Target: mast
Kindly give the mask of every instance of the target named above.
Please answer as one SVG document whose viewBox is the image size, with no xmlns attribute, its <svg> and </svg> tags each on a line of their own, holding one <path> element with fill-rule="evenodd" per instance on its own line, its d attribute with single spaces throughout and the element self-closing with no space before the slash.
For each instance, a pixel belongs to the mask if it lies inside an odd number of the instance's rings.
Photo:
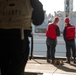
<svg viewBox="0 0 76 75">
<path fill-rule="evenodd" d="M 73 0 L 64 0 L 64 15 L 65 17 L 69 17 L 69 19 L 73 10 Z"/>
</svg>

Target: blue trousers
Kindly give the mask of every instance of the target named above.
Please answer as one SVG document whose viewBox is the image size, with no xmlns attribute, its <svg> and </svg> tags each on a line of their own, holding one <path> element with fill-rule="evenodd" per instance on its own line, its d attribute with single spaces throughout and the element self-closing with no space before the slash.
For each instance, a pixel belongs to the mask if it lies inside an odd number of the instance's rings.
<svg viewBox="0 0 76 75">
<path fill-rule="evenodd" d="M 47 38 L 46 40 L 47 52 L 47 59 L 50 59 L 50 57 L 53 61 L 55 58 L 55 49 L 57 42 L 57 40 L 52 40 L 54 39 Z"/>
<path fill-rule="evenodd" d="M 76 57 L 75 52 L 76 54 L 75 44 L 75 40 L 68 40 L 70 41 L 66 41 L 66 57 L 69 58 L 71 57 L 71 51 L 72 53 L 72 57 L 76 58 L 74 57 Z"/>
</svg>

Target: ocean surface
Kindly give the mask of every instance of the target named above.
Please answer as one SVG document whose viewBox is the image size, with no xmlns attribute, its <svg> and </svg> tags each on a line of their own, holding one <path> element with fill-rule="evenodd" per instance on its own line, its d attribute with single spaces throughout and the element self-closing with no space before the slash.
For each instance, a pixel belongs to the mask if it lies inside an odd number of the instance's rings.
<svg viewBox="0 0 76 75">
<path fill-rule="evenodd" d="M 33 48 L 33 55 L 35 56 L 39 56 L 46 57 L 47 51 L 46 40 L 46 36 L 43 36 L 39 34 L 38 35 L 34 35 L 33 40 L 34 38 L 33 43 L 34 41 Z M 65 45 L 65 41 L 64 41 L 62 36 L 61 36 L 57 38 L 57 44 L 56 48 L 55 57 L 66 57 L 66 50 Z"/>
</svg>

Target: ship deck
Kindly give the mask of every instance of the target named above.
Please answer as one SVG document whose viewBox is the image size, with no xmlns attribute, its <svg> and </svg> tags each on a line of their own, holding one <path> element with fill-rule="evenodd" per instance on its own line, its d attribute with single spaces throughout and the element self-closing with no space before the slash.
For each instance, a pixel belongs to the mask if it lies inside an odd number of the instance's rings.
<svg viewBox="0 0 76 75">
<path fill-rule="evenodd" d="M 63 63 L 65 64 L 61 65 L 57 65 L 49 63 L 47 63 L 46 59 L 30 59 L 32 60 L 28 60 L 25 70 L 25 75 L 76 75 L 76 64 L 74 64 L 71 60 L 71 63 L 70 64 L 66 63 L 64 59 L 63 58 Z"/>
</svg>

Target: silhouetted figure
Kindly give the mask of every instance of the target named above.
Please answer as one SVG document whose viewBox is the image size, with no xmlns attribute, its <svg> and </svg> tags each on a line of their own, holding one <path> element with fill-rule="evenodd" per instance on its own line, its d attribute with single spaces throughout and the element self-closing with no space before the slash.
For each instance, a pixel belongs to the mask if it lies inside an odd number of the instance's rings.
<svg viewBox="0 0 76 75">
<path fill-rule="evenodd" d="M 44 20 L 44 14 L 43 7 L 39 0 L 0 0 L 0 61 L 1 75 L 24 75 L 24 70 L 28 59 L 29 51 L 29 38 L 28 40 L 29 35 L 27 34 L 30 34 L 32 30 L 31 26 L 32 24 L 32 23 L 37 26 L 42 24 L 42 23 Z"/>
</svg>

